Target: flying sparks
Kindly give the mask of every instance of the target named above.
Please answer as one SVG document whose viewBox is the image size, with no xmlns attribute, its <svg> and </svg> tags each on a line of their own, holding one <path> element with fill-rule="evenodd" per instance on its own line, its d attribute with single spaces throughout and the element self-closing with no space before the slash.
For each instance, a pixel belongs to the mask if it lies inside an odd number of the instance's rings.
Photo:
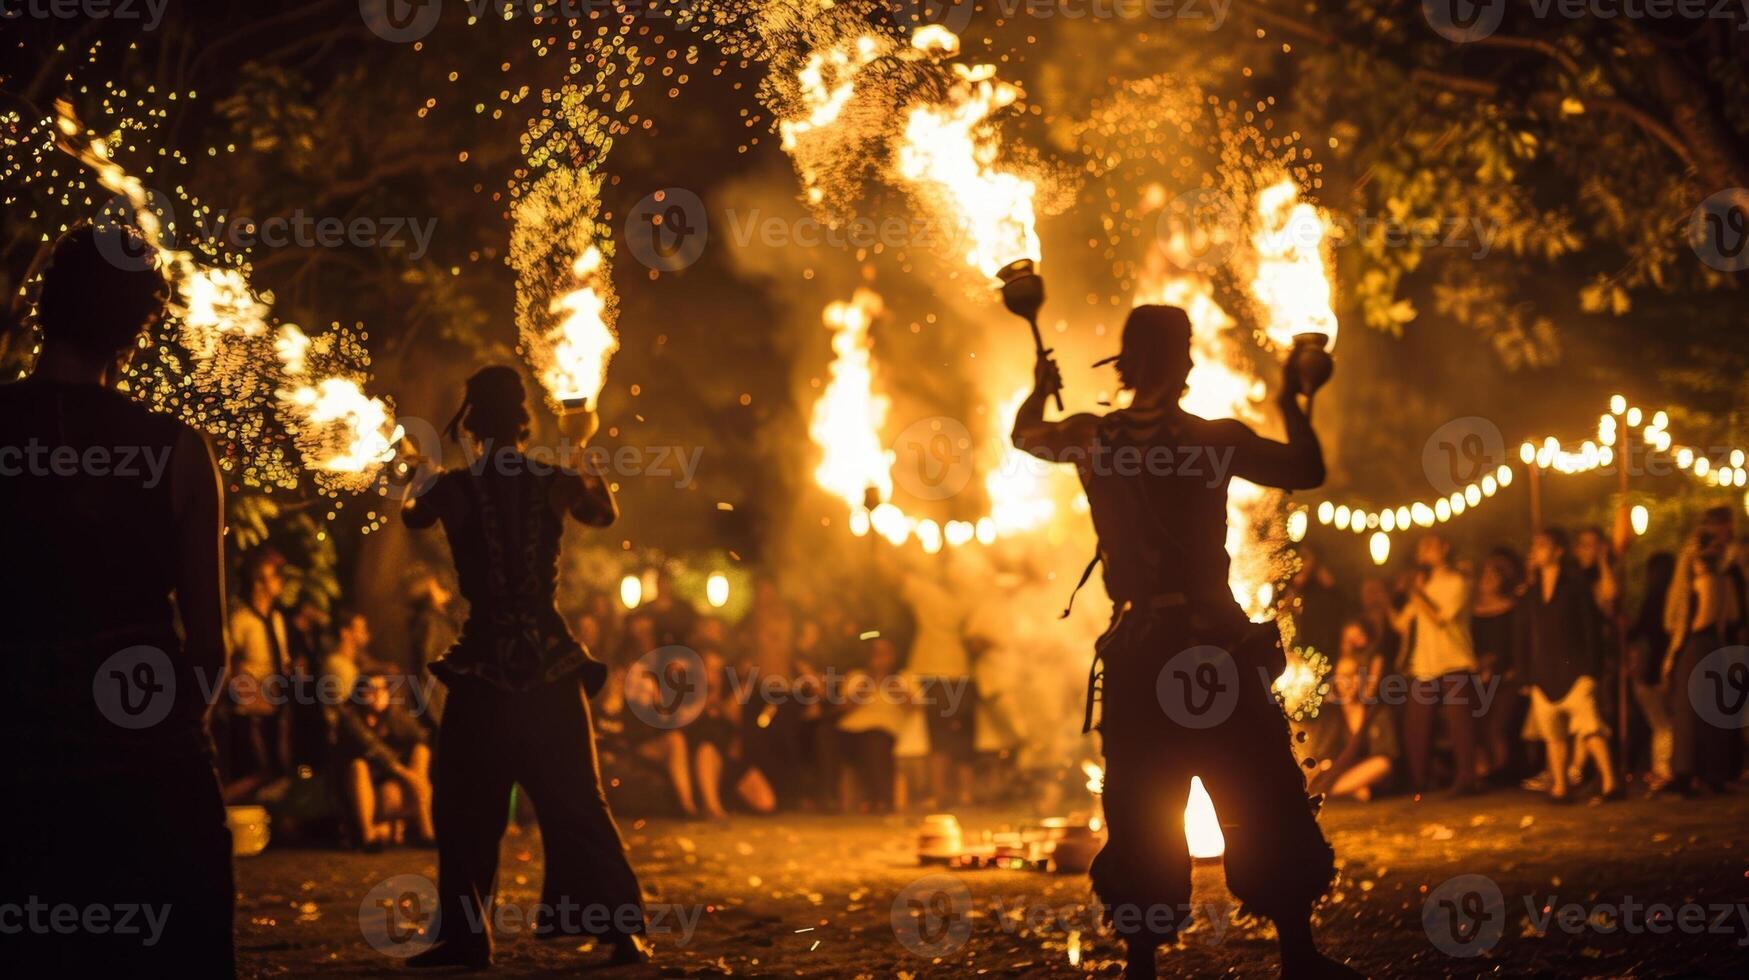
<svg viewBox="0 0 1749 980">
<path fill-rule="evenodd" d="M 991 279 L 1004 266 L 1018 258 L 1040 258 L 1041 248 L 1036 229 L 1036 182 L 999 167 L 1003 149 L 991 117 L 1020 99 L 1020 89 L 996 78 L 995 66 L 954 64 L 955 82 L 943 101 L 912 106 L 896 156 L 896 173 L 924 208 L 940 215 L 948 228 L 955 230 L 965 243 L 964 261 Z"/>
<path fill-rule="evenodd" d="M 517 269 L 517 319 L 524 353 L 552 400 L 595 400 L 603 387 L 609 360 L 620 344 L 614 326 L 618 307 L 607 263 L 608 231 L 598 220 L 600 176 L 563 167 L 550 172 L 534 183 L 514 205 L 511 244 L 512 265 Z"/>
<path fill-rule="evenodd" d="M 368 357 L 344 336 L 311 338 L 294 325 L 284 325 L 271 343 L 277 366 L 265 363 L 256 343 L 268 339 L 272 296 L 252 288 L 247 267 L 218 267 L 199 261 L 191 251 L 168 247 L 160 217 L 144 184 L 114 160 L 103 138 L 77 139 L 85 129 L 68 101 L 55 102 L 58 147 L 91 168 L 99 183 L 127 204 L 127 222 L 137 228 L 175 291 L 169 311 L 179 325 L 178 341 L 196 364 L 192 382 L 197 389 L 244 397 L 259 384 L 273 384 L 284 412 L 283 427 L 296 440 L 302 459 L 325 491 L 367 488 L 380 465 L 392 458 L 401 433 L 386 402 L 363 393 L 359 365 Z M 311 377 L 311 353 L 321 353 L 330 373 Z"/>
</svg>

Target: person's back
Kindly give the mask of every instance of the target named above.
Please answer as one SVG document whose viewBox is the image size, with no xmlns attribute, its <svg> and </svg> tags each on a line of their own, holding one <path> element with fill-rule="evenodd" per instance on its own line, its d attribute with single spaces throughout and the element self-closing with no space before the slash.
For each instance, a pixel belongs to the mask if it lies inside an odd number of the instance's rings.
<svg viewBox="0 0 1749 980">
<path fill-rule="evenodd" d="M 440 475 L 404 506 L 403 521 L 414 530 L 443 524 L 469 611 L 459 640 L 432 668 L 448 690 L 436 748 L 433 805 L 439 866 L 440 926 L 436 944 L 406 960 L 409 967 L 465 966 L 478 970 L 490 966 L 494 949 L 490 932 L 466 928 L 466 922 L 493 907 L 499 848 L 514 787 L 522 787 L 537 812 L 547 860 L 534 934 L 546 938 L 591 934 L 610 941 L 616 965 L 648 960 L 641 891 L 602 791 L 588 701 L 606 682 L 607 669 L 578 643 L 553 605 L 563 517 L 597 528 L 611 525 L 619 515 L 610 484 L 585 463 L 572 470 L 535 469 L 519 448 L 530 422 L 521 375 L 508 366 L 488 366 L 472 374 L 449 433 L 477 451 L 476 467 Z M 568 412 L 560 424 L 582 449 L 597 425 L 593 412 Z M 566 909 L 608 909 L 613 922 L 579 921 Z"/>
<path fill-rule="evenodd" d="M 186 426 L 173 418 L 151 412 L 121 394 L 96 385 L 31 379 L 0 388 L 0 525 L 0 553 L 30 559 L 0 564 L 0 618 L 16 638 L 51 641 L 139 628 L 162 633 L 172 624 L 173 564 L 159 559 L 172 553 L 173 516 L 168 461 Z"/>
<path fill-rule="evenodd" d="M 216 469 L 200 436 L 174 418 L 154 414 L 116 391 L 144 328 L 163 315 L 168 285 L 150 260 L 130 265 L 83 226 L 58 241 L 36 305 L 43 343 L 30 379 L 0 389 L 0 653 L 19 696 L 0 715 L 0 795 L 13 802 L 0 816 L 0 904 L 40 903 L 52 908 L 133 906 L 176 908 L 159 935 L 40 932 L 10 936 L 0 947 L 0 973 L 24 976 L 126 970 L 154 975 L 229 975 L 232 971 L 230 841 L 205 724 L 206 692 L 216 688 L 224 657 L 221 503 Z"/>
<path fill-rule="evenodd" d="M 1180 594 L 1203 602 L 1232 603 L 1228 582 L 1230 561 L 1226 548 L 1228 490 L 1238 439 L 1251 434 L 1236 420 L 1207 420 L 1179 411 L 1149 418 L 1118 410 L 1098 419 L 1090 458 L 1078 466 L 1098 539 L 1107 592 L 1115 603 L 1138 602 L 1160 594 Z"/>
<path fill-rule="evenodd" d="M 1580 677 L 1597 678 L 1600 668 L 1601 645 L 1590 583 L 1575 565 L 1566 562 L 1558 571 L 1552 591 L 1546 590 L 1541 582 L 1534 582 L 1523 604 L 1528 633 L 1525 639 L 1525 681 L 1541 689 L 1550 699 L 1560 700 Z"/>
<path fill-rule="evenodd" d="M 459 670 L 478 674 L 513 687 L 527 687 L 586 665 L 592 691 L 599 685 L 599 666 L 588 660 L 565 626 L 555 606 L 562 520 L 553 503 L 560 473 L 532 470 L 530 460 L 515 449 L 504 448 L 472 467 L 443 473 L 410 513 L 441 521 L 455 564 L 460 591 L 470 608 L 457 645 L 433 666 L 439 674 Z M 410 526 L 423 526 L 418 516 L 410 516 Z"/>
</svg>

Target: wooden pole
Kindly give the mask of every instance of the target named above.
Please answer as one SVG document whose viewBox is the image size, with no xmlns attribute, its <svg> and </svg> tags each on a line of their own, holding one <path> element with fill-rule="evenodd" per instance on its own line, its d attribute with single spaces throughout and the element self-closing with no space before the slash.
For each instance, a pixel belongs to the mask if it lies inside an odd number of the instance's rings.
<svg viewBox="0 0 1749 980">
<path fill-rule="evenodd" d="M 1618 429 L 1620 433 L 1617 456 L 1617 502 L 1614 538 L 1616 594 L 1611 616 L 1615 630 L 1618 649 L 1618 704 L 1617 719 L 1618 749 L 1616 764 L 1620 776 L 1625 780 L 1629 739 L 1629 648 L 1626 634 L 1625 593 L 1627 554 L 1633 538 L 1629 496 L 1630 478 L 1630 459 L 1633 448 L 1633 432 L 1622 419 Z"/>
<path fill-rule="evenodd" d="M 1529 494 L 1531 529 L 1533 535 L 1540 532 L 1542 526 L 1541 513 L 1541 477 L 1539 464 L 1533 459 L 1527 468 L 1527 474 L 1529 485 Z"/>
</svg>

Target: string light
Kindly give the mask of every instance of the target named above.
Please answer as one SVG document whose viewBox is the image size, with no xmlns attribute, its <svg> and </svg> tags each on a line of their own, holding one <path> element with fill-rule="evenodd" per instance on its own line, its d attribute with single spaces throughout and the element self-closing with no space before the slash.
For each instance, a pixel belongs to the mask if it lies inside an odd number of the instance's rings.
<svg viewBox="0 0 1749 980">
<path fill-rule="evenodd" d="M 1315 514 L 1319 524 L 1349 530 L 1377 529 L 1382 534 L 1445 523 L 1481 505 L 1515 482 L 1515 470 L 1511 462 L 1503 462 L 1493 471 L 1430 504 L 1419 502 L 1371 511 L 1362 506 L 1325 499 L 1289 512 L 1289 538 L 1296 542 L 1304 537 L 1305 517 L 1296 515 Z M 1596 440 L 1585 440 L 1571 450 L 1553 436 L 1521 442 L 1517 456 L 1522 466 L 1568 475 L 1592 472 L 1615 465 L 1620 434 L 1617 417 L 1632 427 L 1646 420 L 1646 412 L 1619 394 L 1611 396 L 1608 413 L 1599 416 Z M 1675 465 L 1710 486 L 1729 488 L 1749 486 L 1749 455 L 1740 447 L 1721 454 L 1719 463 L 1691 447 L 1675 445 L 1668 431 L 1669 413 L 1658 409 L 1640 432 L 1643 443 L 1651 450 L 1671 454 Z M 1642 505 L 1630 512 L 1637 534 L 1643 534 L 1650 515 Z M 1375 557 L 1382 546 L 1388 556 L 1389 541 L 1379 546 L 1377 533 L 1368 541 Z M 1294 536 L 1295 519 L 1302 530 Z"/>
</svg>

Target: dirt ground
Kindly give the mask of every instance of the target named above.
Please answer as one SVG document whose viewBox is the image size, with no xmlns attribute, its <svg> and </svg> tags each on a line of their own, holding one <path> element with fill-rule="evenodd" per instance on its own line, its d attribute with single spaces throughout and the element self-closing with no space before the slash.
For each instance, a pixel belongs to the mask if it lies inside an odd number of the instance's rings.
<svg viewBox="0 0 1749 980">
<path fill-rule="evenodd" d="M 1319 935 L 1329 950 L 1371 976 L 1746 976 L 1749 961 L 1749 794 L 1692 801 L 1632 801 L 1603 807 L 1551 806 L 1529 792 L 1509 791 L 1468 799 L 1395 800 L 1329 806 L 1322 821 L 1338 852 L 1341 878 L 1317 916 Z M 710 975 L 874 977 L 1063 976 L 1117 973 L 1118 945 L 1097 930 L 1084 877 L 1025 871 L 977 870 L 946 872 L 919 867 L 915 855 L 916 817 L 786 816 L 726 823 L 623 820 L 633 860 L 651 897 L 657 961 L 649 967 L 600 968 L 604 950 L 534 940 L 514 917 L 538 902 L 542 851 L 534 830 L 506 838 L 499 885 L 511 912 L 502 918 L 495 973 L 506 975 L 687 976 Z M 238 862 L 238 952 L 244 976 L 384 976 L 404 973 L 380 897 L 428 888 L 415 876 L 436 877 L 433 851 L 406 849 L 373 854 L 281 848 Z M 1161 954 L 1167 975 L 1261 977 L 1276 975 L 1271 929 L 1236 917 L 1217 862 L 1197 866 L 1191 925 L 1178 947 Z M 1018 812 L 961 812 L 968 837 L 1032 819 Z"/>
</svg>

